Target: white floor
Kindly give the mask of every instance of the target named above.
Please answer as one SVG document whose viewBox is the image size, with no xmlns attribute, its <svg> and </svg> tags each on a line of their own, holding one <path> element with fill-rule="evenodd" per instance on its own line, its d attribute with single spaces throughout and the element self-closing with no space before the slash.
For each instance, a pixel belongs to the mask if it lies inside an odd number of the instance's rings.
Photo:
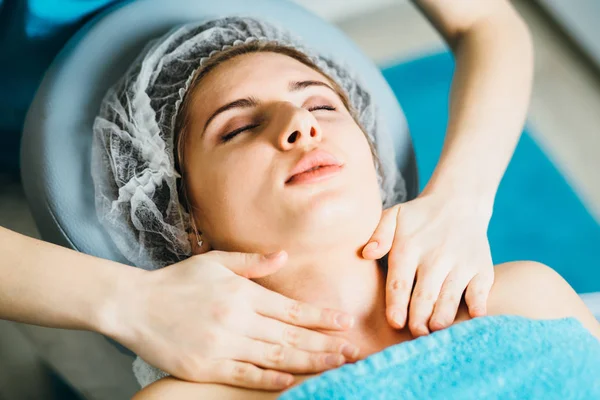
<svg viewBox="0 0 600 400">
<path fill-rule="evenodd" d="M 600 170 L 600 78 L 589 67 L 527 0 L 512 1 L 527 21 L 534 36 L 536 62 L 535 79 L 529 119 L 537 140 L 564 173 L 592 212 L 600 219 L 600 180 L 597 175 Z M 86 389 L 86 397 L 95 399 L 126 398 L 134 387 L 128 376 L 120 395 L 112 395 L 117 376 L 129 374 L 127 359 L 122 359 L 115 369 L 107 359 L 116 356 L 113 349 L 95 335 L 84 332 L 62 332 L 0 321 L 0 400 L 51 398 L 44 390 L 49 385 L 40 368 L 40 360 L 56 365 L 60 372 L 73 383 L 77 382 Z M 328 18 L 338 20 L 339 25 L 365 52 L 381 65 L 401 59 L 443 49 L 444 45 L 440 37 L 408 2 L 393 0 L 376 0 L 372 11 L 351 5 L 360 1 L 338 0 L 327 2 L 311 0 L 297 0 L 321 11 Z M 20 185 L 0 177 L 0 225 L 33 236 L 37 234 Z M 91 364 L 68 354 L 78 354 L 90 359 L 85 346 L 92 341 L 103 348 Z M 60 337 L 68 337 L 70 341 L 68 353 L 61 352 L 59 344 Z M 589 297 L 589 305 L 600 304 L 599 300 Z M 96 378 L 100 375 L 104 376 L 104 385 L 99 385 Z"/>
</svg>

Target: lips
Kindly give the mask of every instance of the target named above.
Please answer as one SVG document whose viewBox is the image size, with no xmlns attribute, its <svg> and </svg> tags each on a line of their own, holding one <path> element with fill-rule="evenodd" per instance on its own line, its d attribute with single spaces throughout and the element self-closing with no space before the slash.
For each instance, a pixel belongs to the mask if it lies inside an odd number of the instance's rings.
<svg viewBox="0 0 600 400">
<path fill-rule="evenodd" d="M 334 156 L 332 154 L 320 149 L 316 149 L 304 154 L 292 170 L 285 183 L 289 183 L 302 174 L 311 171 L 317 171 L 324 167 L 341 167 L 343 164 Z"/>
</svg>

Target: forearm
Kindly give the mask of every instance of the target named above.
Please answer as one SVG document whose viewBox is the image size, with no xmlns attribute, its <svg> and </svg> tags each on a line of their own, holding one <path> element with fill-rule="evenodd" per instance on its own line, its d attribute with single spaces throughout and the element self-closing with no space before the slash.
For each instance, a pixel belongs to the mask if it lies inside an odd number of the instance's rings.
<svg viewBox="0 0 600 400">
<path fill-rule="evenodd" d="M 511 7 L 474 23 L 467 31 L 458 36 L 453 45 L 456 63 L 450 98 L 449 118 L 444 146 L 439 162 L 425 191 L 448 194 L 452 197 L 467 198 L 474 200 L 487 211 L 491 212 L 496 191 L 519 138 L 524 122 L 531 92 L 533 66 L 532 45 L 527 28 Z"/>
<path fill-rule="evenodd" d="M 122 284 L 132 278 L 137 270 L 120 264 L 90 256 L 24 236 L 0 227 L 0 253 L 3 257 L 0 261 L 0 319 L 6 319 L 33 324 L 59 328 L 90 330 L 106 333 L 116 308 L 114 302 Z"/>
</svg>

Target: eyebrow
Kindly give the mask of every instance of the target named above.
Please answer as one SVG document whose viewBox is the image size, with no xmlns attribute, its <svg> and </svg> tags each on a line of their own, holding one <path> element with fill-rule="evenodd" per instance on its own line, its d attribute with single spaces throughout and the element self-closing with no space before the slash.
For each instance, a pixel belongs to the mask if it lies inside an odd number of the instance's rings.
<svg viewBox="0 0 600 400">
<path fill-rule="evenodd" d="M 256 107 L 261 104 L 261 101 L 251 96 L 244 98 L 235 100 L 219 108 L 209 117 L 204 126 L 203 133 L 210 123 L 221 113 L 237 108 L 251 108 Z M 325 82 L 314 80 L 306 80 L 302 81 L 290 81 L 288 85 L 288 92 L 297 92 L 313 86 L 321 86 L 329 89 L 339 96 L 336 90 Z"/>
</svg>

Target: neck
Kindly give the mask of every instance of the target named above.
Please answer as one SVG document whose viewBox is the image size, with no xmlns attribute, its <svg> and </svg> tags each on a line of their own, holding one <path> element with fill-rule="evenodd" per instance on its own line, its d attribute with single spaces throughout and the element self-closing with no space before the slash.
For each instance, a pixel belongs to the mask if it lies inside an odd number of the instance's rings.
<svg viewBox="0 0 600 400">
<path fill-rule="evenodd" d="M 395 330 L 388 324 L 385 314 L 385 273 L 376 261 L 362 258 L 359 251 L 335 248 L 323 253 L 322 249 L 312 254 L 302 251 L 302 255 L 289 253 L 288 264 L 277 273 L 257 281 L 262 285 L 287 297 L 325 308 L 343 311 L 355 317 L 354 327 L 347 331 L 326 333 L 344 337 L 361 348 L 361 358 L 400 341 L 401 332 Z"/>
</svg>

